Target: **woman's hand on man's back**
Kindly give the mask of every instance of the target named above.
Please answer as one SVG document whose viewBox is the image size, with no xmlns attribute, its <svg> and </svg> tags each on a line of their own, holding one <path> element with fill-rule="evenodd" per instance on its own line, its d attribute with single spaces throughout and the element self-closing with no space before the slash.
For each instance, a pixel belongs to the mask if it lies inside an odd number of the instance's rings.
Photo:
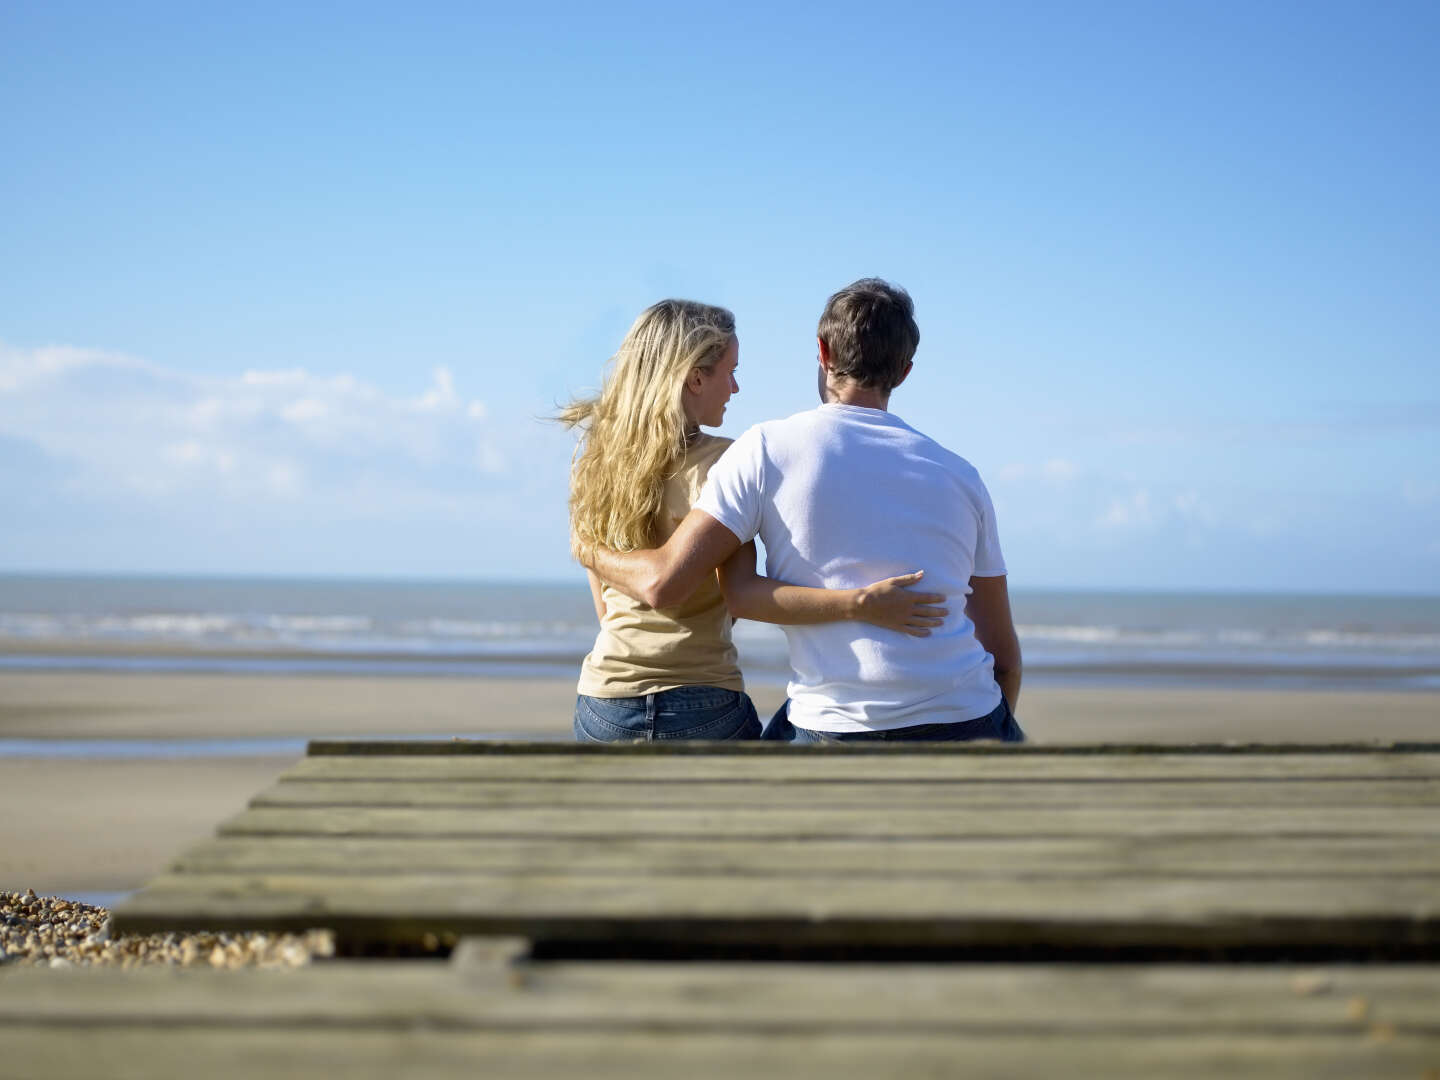
<svg viewBox="0 0 1440 1080">
<path fill-rule="evenodd" d="M 914 591 L 909 587 L 921 582 L 924 571 L 915 572 L 881 580 L 856 590 L 856 619 L 917 637 L 928 637 L 933 628 L 940 626 L 949 612 L 947 608 L 938 606 L 946 600 L 945 594 Z"/>
</svg>

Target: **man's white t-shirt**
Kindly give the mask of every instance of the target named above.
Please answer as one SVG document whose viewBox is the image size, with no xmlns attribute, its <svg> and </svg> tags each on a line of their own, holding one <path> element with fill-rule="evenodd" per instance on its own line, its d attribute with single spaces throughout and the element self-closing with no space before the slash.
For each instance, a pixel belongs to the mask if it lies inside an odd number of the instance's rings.
<svg viewBox="0 0 1440 1080">
<path fill-rule="evenodd" d="M 760 424 L 743 434 L 713 466 L 696 506 L 730 530 L 743 544 L 758 535 L 766 548 L 766 575 L 794 585 L 848 589 L 916 570 L 926 571 L 919 589 L 946 594 L 950 615 L 925 639 L 855 621 L 785 627 L 793 676 L 788 688 L 792 724 L 828 733 L 883 730 L 927 723 L 961 722 L 985 716 L 998 706 L 1002 696 L 993 675 L 993 659 L 980 645 L 964 608 L 971 577 L 1006 574 L 989 495 L 974 466 L 886 411 L 833 403 L 780 420 Z"/>
</svg>

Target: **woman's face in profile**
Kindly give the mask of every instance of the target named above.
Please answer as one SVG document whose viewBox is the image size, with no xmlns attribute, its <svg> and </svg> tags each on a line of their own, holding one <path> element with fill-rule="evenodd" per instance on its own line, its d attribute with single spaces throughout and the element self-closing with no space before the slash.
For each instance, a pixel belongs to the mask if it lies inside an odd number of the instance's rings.
<svg viewBox="0 0 1440 1080">
<path fill-rule="evenodd" d="M 740 390 L 735 377 L 739 356 L 738 339 L 732 338 L 720 360 L 708 372 L 697 368 L 686 382 L 684 404 L 688 419 L 693 423 L 708 427 L 719 427 L 723 422 L 725 410 L 732 395 Z"/>
</svg>

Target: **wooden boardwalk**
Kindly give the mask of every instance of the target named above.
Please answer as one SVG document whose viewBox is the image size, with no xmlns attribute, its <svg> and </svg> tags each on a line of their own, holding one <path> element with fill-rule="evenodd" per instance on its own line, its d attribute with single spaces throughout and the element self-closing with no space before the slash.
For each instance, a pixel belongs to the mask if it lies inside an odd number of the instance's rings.
<svg viewBox="0 0 1440 1080">
<path fill-rule="evenodd" d="M 577 746 L 434 742 L 313 744 L 308 758 L 114 912 L 114 931 L 333 928 L 350 956 L 459 945 L 449 960 L 334 960 L 300 972 L 30 972 L 0 975 L 0 1075 L 167 1076 L 304 1075 L 335 1067 L 352 1076 L 791 1076 L 992 1075 L 1440 1077 L 1440 746 L 1154 748 Z"/>
<path fill-rule="evenodd" d="M 472 957 L 463 945 L 451 961 L 337 962 L 295 972 L 121 971 L 26 972 L 0 975 L 0 1076 L 23 1078 L 316 1077 L 567 1077 L 732 1079 L 815 1077 L 864 1080 L 904 1076 L 1184 1078 L 1242 1080 L 1253 1077 L 1433 1080 L 1440 1068 L 1440 1015 L 1435 968 L 1406 966 L 1305 968 L 1216 966 L 709 964 L 524 961 L 508 966 L 485 945 Z"/>
<path fill-rule="evenodd" d="M 1440 955 L 1440 753 L 1412 750 L 1091 752 L 998 748 L 863 749 L 570 747 L 434 743 L 317 745 L 305 760 L 115 913 L 117 930 L 329 927 L 357 946 L 479 934 L 684 951 L 704 946 L 763 950 L 817 948 L 1096 950 L 1205 950 Z"/>
</svg>

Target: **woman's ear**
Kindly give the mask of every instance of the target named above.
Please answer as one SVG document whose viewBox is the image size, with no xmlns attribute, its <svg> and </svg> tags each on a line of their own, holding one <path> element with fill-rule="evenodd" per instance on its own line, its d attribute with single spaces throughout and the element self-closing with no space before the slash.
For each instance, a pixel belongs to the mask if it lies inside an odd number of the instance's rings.
<svg viewBox="0 0 1440 1080">
<path fill-rule="evenodd" d="M 691 391 L 696 393 L 700 392 L 704 384 L 704 372 L 698 366 L 692 368 L 688 374 L 685 383 L 685 387 Z"/>
</svg>

